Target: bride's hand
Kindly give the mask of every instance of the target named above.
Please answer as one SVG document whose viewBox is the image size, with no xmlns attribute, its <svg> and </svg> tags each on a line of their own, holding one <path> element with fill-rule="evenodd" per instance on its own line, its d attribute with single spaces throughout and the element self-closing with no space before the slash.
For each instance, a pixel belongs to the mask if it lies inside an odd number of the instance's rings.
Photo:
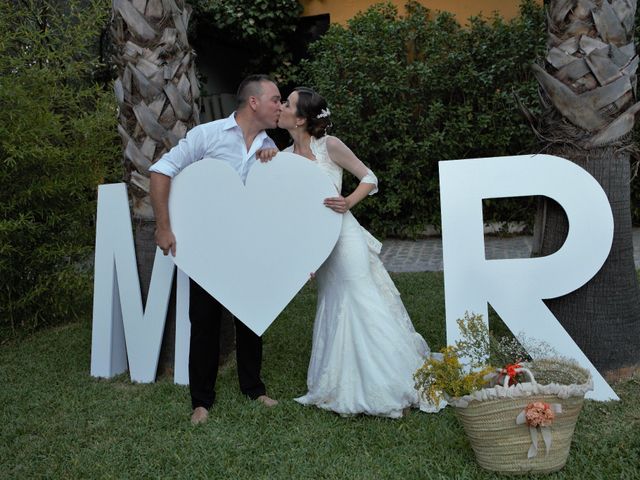
<svg viewBox="0 0 640 480">
<path fill-rule="evenodd" d="M 338 213 L 345 213 L 349 210 L 351 206 L 348 199 L 342 196 L 337 196 L 339 197 L 334 197 L 326 198 L 323 203 L 327 207 L 333 210 Z"/>
<path fill-rule="evenodd" d="M 273 157 L 280 151 L 276 148 L 268 148 L 264 149 L 261 149 L 256 152 L 256 156 L 261 163 L 265 163 L 273 159 Z"/>
</svg>

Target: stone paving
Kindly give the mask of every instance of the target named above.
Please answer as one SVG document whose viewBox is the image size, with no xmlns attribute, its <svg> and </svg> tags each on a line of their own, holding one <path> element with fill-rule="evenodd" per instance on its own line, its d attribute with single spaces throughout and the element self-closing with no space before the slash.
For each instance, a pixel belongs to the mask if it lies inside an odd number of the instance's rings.
<svg viewBox="0 0 640 480">
<path fill-rule="evenodd" d="M 389 272 L 443 271 L 442 244 L 440 237 L 430 237 L 414 241 L 389 239 L 384 242 L 381 254 L 381 259 Z M 527 258 L 531 255 L 532 237 L 528 236 L 503 237 L 485 236 L 485 250 L 487 259 L 514 258 Z M 634 258 L 636 268 L 640 268 L 640 228 L 633 228 Z"/>
</svg>

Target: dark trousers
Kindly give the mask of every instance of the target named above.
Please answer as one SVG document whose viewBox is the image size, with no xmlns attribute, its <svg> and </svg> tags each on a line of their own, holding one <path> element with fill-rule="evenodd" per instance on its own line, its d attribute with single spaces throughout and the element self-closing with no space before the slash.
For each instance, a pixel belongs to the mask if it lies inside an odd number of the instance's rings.
<svg viewBox="0 0 640 480">
<path fill-rule="evenodd" d="M 189 313 L 191 326 L 189 364 L 189 381 L 192 404 L 192 408 L 201 407 L 209 408 L 213 405 L 215 398 L 215 386 L 219 363 L 220 343 L 220 324 L 223 314 L 226 310 L 221 304 L 194 281 L 190 279 L 190 296 Z M 241 392 L 253 399 L 265 394 L 265 386 L 260 377 L 262 358 L 262 338 L 236 319 L 235 323 L 237 368 Z"/>
</svg>

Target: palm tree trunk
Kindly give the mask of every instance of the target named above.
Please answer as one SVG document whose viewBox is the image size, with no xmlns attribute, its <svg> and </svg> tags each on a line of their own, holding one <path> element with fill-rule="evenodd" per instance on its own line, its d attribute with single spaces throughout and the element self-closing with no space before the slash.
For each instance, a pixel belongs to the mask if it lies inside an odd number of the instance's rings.
<svg viewBox="0 0 640 480">
<path fill-rule="evenodd" d="M 117 49 L 116 64 L 120 75 L 115 83 L 115 92 L 119 110 L 119 123 L 118 130 L 123 141 L 125 176 L 132 199 L 133 216 L 138 219 L 154 220 L 149 197 L 149 167 L 186 135 L 188 130 L 199 123 L 199 89 L 194 66 L 194 53 L 188 44 L 187 27 L 191 9 L 183 0 L 113 0 L 113 14 L 112 33 Z"/>
<path fill-rule="evenodd" d="M 183 138 L 188 130 L 199 123 L 199 90 L 194 63 L 195 53 L 188 43 L 187 30 L 191 9 L 184 0 L 113 0 L 113 18 L 111 32 L 117 51 L 114 61 L 118 68 L 118 77 L 114 86 L 118 107 L 119 124 L 118 130 L 123 142 L 124 177 L 131 200 L 138 265 L 143 301 L 146 302 L 156 246 L 154 239 L 155 222 L 149 196 L 149 167 Z M 175 304 L 171 303 L 160 356 L 160 371 L 171 371 L 173 366 L 175 327 Z M 225 323 L 222 351 L 228 353 L 233 337 Z"/>
<path fill-rule="evenodd" d="M 632 231 L 630 209 L 630 167 L 628 154 L 619 153 L 613 148 L 604 148 L 589 152 L 588 157 L 580 157 L 565 149 L 553 149 L 553 154 L 571 159 L 590 173 L 603 186 L 611 205 L 614 218 L 614 237 L 610 254 L 600 271 L 584 286 L 568 295 L 545 302 L 552 311 L 598 369 L 605 373 L 609 380 L 630 376 L 638 362 L 638 345 L 640 337 L 640 300 L 633 257 Z M 546 199 L 546 220 L 541 245 L 541 255 L 547 255 L 558 250 L 566 238 L 568 227 L 567 219 L 561 207 L 554 201 Z"/>
<path fill-rule="evenodd" d="M 630 194 L 630 168 L 631 132 L 640 103 L 636 103 L 636 71 L 638 64 L 633 37 L 636 0 L 551 0 L 548 10 L 549 47 L 544 68 L 534 65 L 534 72 L 541 86 L 541 96 L 546 112 L 536 130 L 550 153 L 569 159 L 584 168 L 599 181 L 610 201 L 614 218 L 614 238 L 610 255 L 597 275 L 580 289 L 565 296 L 545 302 L 598 369 L 610 380 L 630 376 L 640 365 L 640 296 L 633 258 Z M 548 255 L 558 250 L 566 238 L 568 227 L 566 216 L 558 204 L 547 198 L 538 213 L 535 236 L 539 241 L 535 254 Z"/>
</svg>

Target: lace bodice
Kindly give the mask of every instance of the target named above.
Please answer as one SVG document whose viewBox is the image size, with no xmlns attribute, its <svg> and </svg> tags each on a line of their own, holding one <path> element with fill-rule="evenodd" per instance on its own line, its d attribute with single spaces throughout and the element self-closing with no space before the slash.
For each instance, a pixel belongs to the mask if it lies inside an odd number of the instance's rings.
<svg viewBox="0 0 640 480">
<path fill-rule="evenodd" d="M 342 184 L 343 168 L 332 161 L 328 154 L 326 144 L 327 136 L 324 136 L 319 139 L 311 137 L 310 147 L 314 155 L 319 166 L 328 174 L 336 188 L 338 193 L 340 193 L 342 189 Z"/>
<path fill-rule="evenodd" d="M 339 194 L 342 189 L 343 168 L 332 160 L 328 153 L 326 144 L 328 136 L 324 136 L 318 139 L 311 137 L 310 147 L 318 166 L 327 173 L 336 188 Z M 358 161 L 362 165 L 361 169 L 367 171 L 359 175 L 361 182 L 376 184 L 376 188 L 369 194 L 371 195 L 377 192 L 377 186 L 378 182 L 376 177 L 373 172 Z M 293 146 L 290 146 L 284 151 L 293 152 Z"/>
</svg>

